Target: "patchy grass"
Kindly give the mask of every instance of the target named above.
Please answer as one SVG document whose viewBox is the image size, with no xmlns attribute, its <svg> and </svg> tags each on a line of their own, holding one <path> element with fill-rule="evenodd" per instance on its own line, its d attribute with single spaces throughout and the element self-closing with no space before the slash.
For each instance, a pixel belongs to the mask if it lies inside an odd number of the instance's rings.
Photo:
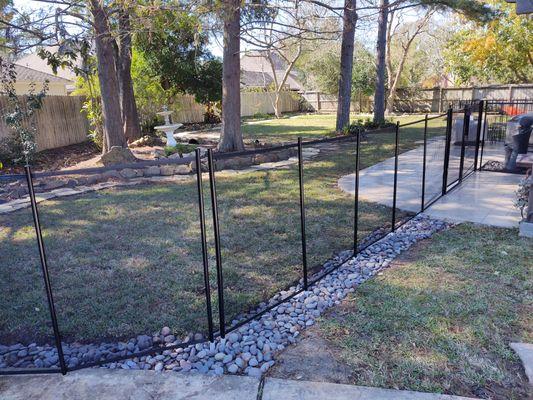
<svg viewBox="0 0 533 400">
<path fill-rule="evenodd" d="M 518 358 L 507 344 L 511 341 L 531 342 L 533 338 L 532 276 L 533 242 L 529 239 L 518 238 L 516 230 L 500 229 L 464 224 L 435 236 L 414 255 L 359 288 L 352 296 L 346 306 L 327 315 L 319 325 L 322 332 L 340 351 L 340 358 L 353 369 L 354 384 L 499 399 L 527 398 L 527 383 Z"/>
<path fill-rule="evenodd" d="M 116 188 L 43 202 L 39 205 L 60 327 L 65 339 L 85 341 L 112 338 L 126 338 L 169 326 L 178 334 L 206 330 L 205 307 L 196 187 L 196 181 L 192 180 Z M 232 317 L 263 301 L 302 276 L 298 177 L 296 165 L 284 169 L 238 174 L 219 172 L 217 176 L 227 326 L 231 324 Z M 51 334 L 30 210 L 26 209 L 0 216 L 0 342 L 45 340 Z M 321 154 L 305 164 L 305 184 L 308 258 L 310 267 L 321 264 L 335 252 L 351 248 L 353 232 L 353 198 L 337 189 L 337 179 L 353 171 L 355 164 L 355 142 L 335 145 L 321 145 Z M 363 141 L 361 167 L 366 167 L 394 155 L 393 134 L 370 135 Z M 360 206 L 360 239 L 380 227 L 390 224 L 390 208 L 362 202 Z M 206 204 L 208 228 L 213 305 L 216 317 L 217 303 L 210 206 Z M 418 128 L 405 131 L 401 145 L 402 151 L 415 147 L 422 136 Z M 207 200 L 209 191 L 204 181 Z"/>
</svg>

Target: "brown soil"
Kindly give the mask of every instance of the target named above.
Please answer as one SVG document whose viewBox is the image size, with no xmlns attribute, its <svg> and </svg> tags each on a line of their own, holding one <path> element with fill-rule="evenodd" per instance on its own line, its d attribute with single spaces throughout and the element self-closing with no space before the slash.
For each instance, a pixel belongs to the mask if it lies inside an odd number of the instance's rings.
<svg viewBox="0 0 533 400">
<path fill-rule="evenodd" d="M 99 166 L 97 163 L 100 157 L 100 151 L 93 142 L 88 142 L 82 143 L 39 152 L 34 163 L 34 171 L 50 171 L 70 169 L 89 168 Z M 153 150 L 158 149 L 163 149 L 162 145 L 151 147 L 146 146 L 142 147 L 131 148 L 131 150 L 138 159 L 143 160 L 148 160 L 153 159 Z M 7 167 L 0 171 L 0 174 L 6 174 L 23 173 L 23 166 Z"/>
<path fill-rule="evenodd" d="M 340 383 L 349 384 L 353 382 L 351 368 L 338 360 L 337 351 L 328 341 L 321 337 L 319 330 L 313 327 L 304 331 L 302 335 L 302 340 L 296 344 L 289 347 L 277 356 L 277 361 L 275 365 L 269 372 L 269 376 L 286 379 Z"/>
<path fill-rule="evenodd" d="M 99 154 L 99 150 L 93 142 L 88 141 L 82 143 L 43 151 L 38 153 L 35 160 L 35 170 L 40 171 L 49 171 L 62 169 L 76 165 L 81 162 L 91 159 Z M 23 166 L 16 166 L 14 167 L 7 167 L 1 170 L 0 169 L 0 174 L 10 174 L 23 172 Z"/>
</svg>

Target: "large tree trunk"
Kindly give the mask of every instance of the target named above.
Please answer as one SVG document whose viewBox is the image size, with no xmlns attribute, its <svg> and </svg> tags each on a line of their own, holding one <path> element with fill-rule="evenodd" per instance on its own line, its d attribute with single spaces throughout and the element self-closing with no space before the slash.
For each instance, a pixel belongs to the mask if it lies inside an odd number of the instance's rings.
<svg viewBox="0 0 533 400">
<path fill-rule="evenodd" d="M 119 97 L 119 88 L 115 64 L 113 41 L 105 11 L 99 0 L 90 0 L 90 10 L 94 19 L 95 42 L 99 83 L 101 95 L 104 139 L 103 144 L 103 151 L 104 153 L 114 146 L 126 147 L 126 141 L 123 133 L 121 109 Z"/>
<path fill-rule="evenodd" d="M 353 57 L 354 51 L 354 41 L 355 27 L 357 19 L 356 6 L 356 0 L 345 0 L 343 19 L 343 29 L 341 51 L 340 69 L 337 112 L 336 129 L 338 132 L 349 126 L 350 120 L 351 92 L 352 86 Z"/>
<path fill-rule="evenodd" d="M 378 30 L 376 48 L 376 76 L 374 100 L 374 106 L 373 119 L 374 123 L 380 124 L 384 122 L 385 118 L 385 76 L 386 67 L 385 62 L 387 30 L 387 24 L 389 8 L 389 0 L 381 0 L 378 22 Z"/>
<path fill-rule="evenodd" d="M 241 129 L 240 112 L 241 105 L 240 96 L 240 0 L 225 0 L 222 14 L 224 25 L 223 42 L 224 46 L 223 51 L 222 103 L 222 125 L 221 136 L 218 148 L 221 151 L 236 151 L 243 150 L 244 146 Z"/>
<path fill-rule="evenodd" d="M 121 10 L 119 16 L 119 44 L 117 65 L 120 99 L 122 111 L 123 128 L 126 139 L 131 142 L 141 137 L 141 132 L 139 118 L 135 99 L 131 74 L 132 49 L 131 40 L 131 35 L 130 16 L 128 10 Z"/>
</svg>

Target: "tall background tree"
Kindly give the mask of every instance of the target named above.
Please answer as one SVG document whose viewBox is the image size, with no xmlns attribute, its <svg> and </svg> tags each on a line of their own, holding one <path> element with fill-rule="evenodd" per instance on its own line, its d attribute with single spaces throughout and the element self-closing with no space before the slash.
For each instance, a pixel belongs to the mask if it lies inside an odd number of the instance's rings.
<svg viewBox="0 0 533 400">
<path fill-rule="evenodd" d="M 386 3 L 387 0 L 381 0 L 378 22 L 378 37 L 376 42 L 377 66 L 377 72 L 374 105 L 374 122 L 379 123 L 383 122 L 384 118 L 384 111 L 386 107 L 386 100 L 385 95 L 386 71 L 385 62 L 381 62 L 381 57 L 385 58 L 388 44 L 387 36 L 387 30 L 393 28 L 389 21 L 389 15 L 391 11 L 396 12 L 409 9 L 425 9 L 432 8 L 440 12 L 455 13 L 462 15 L 467 18 L 479 21 L 489 21 L 493 16 L 493 11 L 485 2 L 478 0 L 424 0 L 420 2 L 416 2 L 409 0 L 399 0 L 389 4 Z"/>
<path fill-rule="evenodd" d="M 380 0 L 378 19 L 377 23 L 378 27 L 376 46 L 376 76 L 374 96 L 373 121 L 376 124 L 382 124 L 385 119 L 385 98 L 386 60 L 385 62 L 387 43 L 387 32 L 389 9 L 389 4 L 388 0 Z"/>
<path fill-rule="evenodd" d="M 237 151 L 245 149 L 242 137 L 240 114 L 241 103 L 240 96 L 240 30 L 241 0 L 224 0 L 220 12 L 220 17 L 223 22 L 223 57 L 222 80 L 222 124 L 221 135 L 218 147 L 219 151 Z"/>
<path fill-rule="evenodd" d="M 208 48 L 208 35 L 202 31 L 202 21 L 195 14 L 179 11 L 161 10 L 154 13 L 151 11 L 149 20 L 150 28 L 135 35 L 135 46 L 138 51 L 138 58 L 146 60 L 147 68 L 144 79 L 155 78 L 159 80 L 161 87 L 167 92 L 166 96 L 169 101 L 177 94 L 189 94 L 194 95 L 197 102 L 204 104 L 209 108 L 205 118 L 210 122 L 213 118 L 213 109 L 216 103 L 220 102 L 222 95 L 222 64 L 218 58 L 214 57 Z"/>
<path fill-rule="evenodd" d="M 102 114 L 103 122 L 104 142 L 103 152 L 108 151 L 112 146 L 125 147 L 127 143 L 125 134 L 123 130 L 123 126 L 121 106 L 119 95 L 119 86 L 116 65 L 116 58 L 114 44 L 114 40 L 109 22 L 108 11 L 99 0 L 90 0 L 89 9 L 92 16 L 92 26 L 94 30 L 94 40 L 96 51 L 97 67 L 102 105 Z"/>
<path fill-rule="evenodd" d="M 352 85 L 352 78 L 354 51 L 354 45 L 355 31 L 357 19 L 357 0 L 345 0 L 343 15 L 343 27 L 341 47 L 340 67 L 339 82 L 336 123 L 336 130 L 341 131 L 349 125 L 350 121 L 350 116 Z"/>
<path fill-rule="evenodd" d="M 311 43 L 321 42 L 336 37 L 339 30 L 330 24 L 330 8 L 305 0 L 277 0 L 253 4 L 248 7 L 254 12 L 247 12 L 247 17 L 241 27 L 241 40 L 256 51 L 247 54 L 267 59 L 269 66 L 264 72 L 272 76 L 272 88 L 274 93 L 273 108 L 276 117 L 281 117 L 281 94 L 287 90 L 286 84 L 305 48 Z"/>
<path fill-rule="evenodd" d="M 302 81 L 305 87 L 310 90 L 314 90 L 329 94 L 337 95 L 339 88 L 340 64 L 339 62 L 341 50 L 340 44 L 332 41 L 319 43 L 316 49 L 305 51 L 297 66 Z M 369 96 L 373 94 L 375 77 L 375 69 L 374 56 L 370 51 L 365 48 L 361 42 L 355 41 L 354 48 L 353 63 L 351 81 L 351 94 L 352 98 L 358 98 L 361 96 Z"/>
<path fill-rule="evenodd" d="M 121 105 L 123 128 L 126 140 L 131 142 L 141 137 L 141 131 L 132 78 L 131 74 L 132 52 L 132 36 L 131 15 L 134 11 L 132 6 L 126 4 L 118 9 L 118 38 L 117 43 L 116 66 L 119 88 L 119 94 Z"/>
<path fill-rule="evenodd" d="M 433 8 L 428 8 L 418 20 L 414 22 L 406 24 L 402 24 L 400 17 L 396 16 L 392 11 L 389 16 L 389 22 L 387 32 L 387 42 L 386 61 L 388 85 L 388 94 L 386 102 L 386 111 L 391 114 L 394 110 L 394 104 L 396 97 L 396 92 L 412 47 L 418 37 L 425 32 L 431 22 L 431 18 L 435 11 Z M 395 60 L 393 60 L 393 54 L 392 50 L 393 40 L 395 45 L 396 55 Z"/>
<path fill-rule="evenodd" d="M 446 45 L 444 53 L 447 70 L 452 74 L 455 84 L 460 84 L 529 83 L 533 82 L 533 19 L 529 16 L 517 16 L 515 10 L 515 4 L 497 0 L 490 3 L 498 12 L 498 17 L 486 23 L 466 22 L 462 21 L 461 28 L 457 31 Z"/>
</svg>

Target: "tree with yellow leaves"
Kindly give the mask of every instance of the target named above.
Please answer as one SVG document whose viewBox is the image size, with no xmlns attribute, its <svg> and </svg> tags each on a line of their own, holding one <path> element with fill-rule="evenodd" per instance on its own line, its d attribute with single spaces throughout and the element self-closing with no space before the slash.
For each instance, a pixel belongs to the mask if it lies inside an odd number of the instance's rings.
<svg viewBox="0 0 533 400">
<path fill-rule="evenodd" d="M 445 54 L 448 72 L 452 74 L 456 84 L 473 84 L 496 83 L 504 84 L 513 83 L 533 83 L 533 20 L 527 16 L 520 16 L 515 14 L 515 4 L 499 0 L 492 1 L 493 6 L 498 12 L 498 16 L 486 24 L 478 25 L 474 24 L 457 32 L 450 41 Z"/>
</svg>

